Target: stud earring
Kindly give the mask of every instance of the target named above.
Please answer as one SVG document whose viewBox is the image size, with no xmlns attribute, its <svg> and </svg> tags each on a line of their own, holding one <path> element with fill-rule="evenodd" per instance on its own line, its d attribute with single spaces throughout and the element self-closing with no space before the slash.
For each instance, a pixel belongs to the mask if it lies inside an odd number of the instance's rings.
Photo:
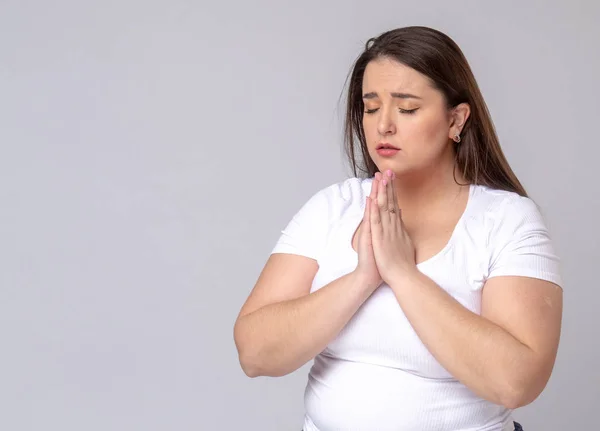
<svg viewBox="0 0 600 431">
<path fill-rule="evenodd" d="M 459 143 L 461 142 L 461 138 L 459 134 L 455 134 L 453 140 L 455 141 L 453 142 Z"/>
</svg>

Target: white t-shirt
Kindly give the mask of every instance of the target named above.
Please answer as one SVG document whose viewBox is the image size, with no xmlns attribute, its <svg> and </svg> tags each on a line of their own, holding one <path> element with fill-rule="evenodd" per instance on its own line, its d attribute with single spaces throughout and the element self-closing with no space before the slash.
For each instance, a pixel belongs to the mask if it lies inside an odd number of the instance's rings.
<svg viewBox="0 0 600 431">
<path fill-rule="evenodd" d="M 389 286 L 382 284 L 369 298 L 337 336 L 315 359 L 309 374 L 305 394 L 305 431 L 496 431 L 513 430 L 511 411 L 503 407 L 480 398 L 446 371 L 429 352 L 410 325 Z M 475 313 L 481 313 L 481 291 L 486 280 L 494 276 L 515 275 L 544 279 L 562 286 L 559 264 L 541 214 L 533 201 L 517 194 L 472 184 L 466 208 L 446 246 L 436 255 L 418 265 L 418 269 L 432 279 L 464 306 Z M 282 233 L 272 253 L 291 253 L 316 259 L 320 267 L 311 286 L 311 293 L 355 269 L 358 256 L 351 244 L 352 237 L 362 219 L 366 201 L 373 179 L 350 178 L 325 188 L 313 195 L 294 216 Z"/>
</svg>

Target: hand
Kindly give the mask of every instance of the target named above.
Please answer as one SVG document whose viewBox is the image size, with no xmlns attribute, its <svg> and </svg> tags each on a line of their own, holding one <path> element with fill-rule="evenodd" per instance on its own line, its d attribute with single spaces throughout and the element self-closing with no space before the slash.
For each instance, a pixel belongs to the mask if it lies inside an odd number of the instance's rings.
<svg viewBox="0 0 600 431">
<path fill-rule="evenodd" d="M 366 200 L 365 210 L 359 231 L 358 242 L 357 240 L 358 264 L 355 273 L 363 280 L 365 284 L 374 290 L 383 282 L 382 278 L 377 268 L 372 244 L 371 225 L 370 215 L 372 206 L 376 207 L 375 197 L 377 193 L 378 184 L 378 180 L 373 180 L 370 196 Z"/>
<path fill-rule="evenodd" d="M 384 281 L 389 284 L 400 276 L 405 275 L 416 269 L 414 246 L 404 226 L 401 216 L 401 211 L 398 207 L 394 184 L 395 175 L 389 170 L 384 174 L 376 173 L 377 186 L 376 205 L 370 205 L 370 221 L 373 251 L 378 270 Z"/>
</svg>

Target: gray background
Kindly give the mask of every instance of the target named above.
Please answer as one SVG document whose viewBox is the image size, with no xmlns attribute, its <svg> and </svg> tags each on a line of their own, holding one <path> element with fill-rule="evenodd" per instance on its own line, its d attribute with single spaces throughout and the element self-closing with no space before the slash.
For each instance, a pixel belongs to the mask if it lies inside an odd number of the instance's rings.
<svg viewBox="0 0 600 431">
<path fill-rule="evenodd" d="M 302 420 L 302 398 L 308 365 L 288 377 L 247 379 L 238 365 L 232 334 L 234 320 L 285 223 L 313 192 L 350 174 L 340 152 L 342 107 L 337 103 L 348 69 L 367 39 L 391 28 L 409 25 L 432 25 L 453 37 L 467 54 L 488 104 L 508 159 L 534 199 L 542 206 L 563 261 L 566 294 L 563 337 L 555 372 L 545 393 L 533 404 L 515 413 L 529 431 L 573 429 L 589 430 L 596 426 L 600 391 L 598 319 L 598 222 L 599 205 L 598 156 L 600 6 L 595 1 L 368 1 L 236 2 L 109 0 L 95 2 L 0 0 L 0 430 L 298 430 Z"/>
</svg>

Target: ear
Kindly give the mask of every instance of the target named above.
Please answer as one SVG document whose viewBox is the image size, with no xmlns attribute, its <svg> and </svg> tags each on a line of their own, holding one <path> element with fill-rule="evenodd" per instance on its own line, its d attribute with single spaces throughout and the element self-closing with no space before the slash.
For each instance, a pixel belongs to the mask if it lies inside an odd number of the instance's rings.
<svg viewBox="0 0 600 431">
<path fill-rule="evenodd" d="M 466 103 L 462 103 L 454 107 L 451 111 L 451 118 L 449 132 L 449 138 L 453 139 L 457 134 L 460 135 L 466 122 L 470 115 L 470 106 Z"/>
</svg>

